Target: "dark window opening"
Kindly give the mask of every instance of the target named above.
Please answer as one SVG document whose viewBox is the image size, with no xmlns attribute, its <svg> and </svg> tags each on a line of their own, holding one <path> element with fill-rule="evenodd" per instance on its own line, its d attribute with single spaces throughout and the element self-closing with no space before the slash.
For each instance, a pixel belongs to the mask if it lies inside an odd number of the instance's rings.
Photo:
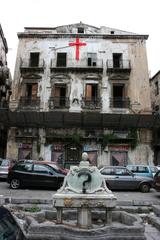
<svg viewBox="0 0 160 240">
<path fill-rule="evenodd" d="M 114 34 L 114 31 L 110 31 L 111 34 Z"/>
<path fill-rule="evenodd" d="M 124 91 L 124 85 L 115 85 L 117 86 L 113 86 L 113 107 L 117 108 L 121 108 L 125 107 L 122 105 L 124 105 L 123 101 Z"/>
<path fill-rule="evenodd" d="M 159 81 L 155 82 L 155 95 L 158 95 L 159 93 L 159 86 L 158 82 Z"/>
<path fill-rule="evenodd" d="M 89 53 L 87 54 L 88 58 L 88 66 L 96 66 L 97 64 L 97 54 L 95 53 Z"/>
<path fill-rule="evenodd" d="M 122 64 L 122 54 L 120 53 L 113 53 L 113 67 L 116 68 L 120 68 Z"/>
<path fill-rule="evenodd" d="M 66 58 L 67 54 L 65 53 L 57 53 L 57 67 L 66 67 Z"/>
<path fill-rule="evenodd" d="M 29 99 L 36 99 L 37 98 L 37 94 L 38 86 L 37 84 L 27 84 L 26 89 L 26 97 Z"/>
<path fill-rule="evenodd" d="M 76 30 L 78 30 L 78 33 L 84 33 L 84 28 L 80 27 Z"/>
<path fill-rule="evenodd" d="M 39 65 L 39 53 L 30 53 L 30 67 L 38 67 Z"/>
</svg>

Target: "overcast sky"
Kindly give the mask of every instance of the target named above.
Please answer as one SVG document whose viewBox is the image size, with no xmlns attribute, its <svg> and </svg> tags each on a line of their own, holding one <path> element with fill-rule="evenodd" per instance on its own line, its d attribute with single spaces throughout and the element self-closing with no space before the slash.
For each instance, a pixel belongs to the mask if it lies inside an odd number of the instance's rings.
<svg viewBox="0 0 160 240">
<path fill-rule="evenodd" d="M 13 77 L 17 47 L 18 43 L 17 32 L 22 32 L 25 27 L 55 27 L 60 25 L 73 24 L 81 21 L 84 23 L 98 27 L 105 26 L 115 28 L 140 34 L 148 34 L 149 38 L 147 41 L 147 49 L 149 72 L 150 70 L 152 76 L 158 71 L 160 70 L 159 58 L 160 52 L 160 29 L 159 25 L 160 21 L 160 0 L 97 0 L 99 1 L 91 0 L 16 0 L 0 0 L 0 21 L 9 47 L 8 58 L 8 64 L 11 69 L 12 75 Z"/>
</svg>

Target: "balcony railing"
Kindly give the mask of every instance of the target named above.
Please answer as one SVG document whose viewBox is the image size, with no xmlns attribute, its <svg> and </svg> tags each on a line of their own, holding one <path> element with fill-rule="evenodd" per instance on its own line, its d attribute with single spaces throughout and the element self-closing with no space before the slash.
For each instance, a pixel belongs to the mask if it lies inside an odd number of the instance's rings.
<svg viewBox="0 0 160 240">
<path fill-rule="evenodd" d="M 35 71 L 33 70 L 43 71 L 45 66 L 45 64 L 44 59 L 39 59 L 39 60 L 38 64 L 34 64 L 32 63 L 31 65 L 31 62 L 29 58 L 25 59 L 25 58 L 22 59 L 21 57 L 20 62 L 20 66 L 21 70 L 28 70 L 28 71 L 30 70 Z"/>
<path fill-rule="evenodd" d="M 129 108 L 130 106 L 130 99 L 128 98 L 122 98 L 116 97 L 114 98 L 110 98 L 110 107 L 113 108 Z"/>
<path fill-rule="evenodd" d="M 118 60 L 120 61 L 115 63 L 117 64 L 115 64 L 114 60 L 107 60 L 107 71 L 110 72 L 110 71 L 113 72 L 125 71 L 129 72 L 131 71 L 131 67 L 130 60 Z"/>
<path fill-rule="evenodd" d="M 21 97 L 20 99 L 18 108 L 23 108 L 27 109 L 25 108 L 32 109 L 39 109 L 40 107 L 40 98 L 38 97 Z"/>
<path fill-rule="evenodd" d="M 69 98 L 67 97 L 50 97 L 49 102 L 49 108 L 50 110 L 57 109 L 69 108 Z"/>
<path fill-rule="evenodd" d="M 87 109 L 93 110 L 100 109 L 102 104 L 101 102 L 101 98 L 90 99 L 86 98 L 82 98 L 82 108 Z"/>
<path fill-rule="evenodd" d="M 103 63 L 102 59 L 98 59 L 89 64 L 87 58 L 83 59 L 79 59 L 78 61 L 75 59 L 68 59 L 67 57 L 66 64 L 64 61 L 60 62 L 59 61 L 57 65 L 57 59 L 52 59 L 51 62 L 50 68 L 53 69 L 79 69 L 77 68 L 82 69 L 90 69 L 94 70 L 92 69 L 98 69 L 96 70 L 101 69 L 102 71 L 103 67 Z"/>
</svg>

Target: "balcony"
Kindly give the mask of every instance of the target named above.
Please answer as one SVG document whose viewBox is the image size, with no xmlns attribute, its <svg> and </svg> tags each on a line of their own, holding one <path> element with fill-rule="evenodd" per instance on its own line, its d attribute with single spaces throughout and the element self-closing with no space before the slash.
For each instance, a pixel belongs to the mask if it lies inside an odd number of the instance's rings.
<svg viewBox="0 0 160 240">
<path fill-rule="evenodd" d="M 19 102 L 18 109 L 33 110 L 39 110 L 40 108 L 40 98 L 38 97 L 33 97 L 35 98 L 31 97 L 21 97 Z"/>
<path fill-rule="evenodd" d="M 59 72 L 63 71 L 68 72 L 66 71 L 87 72 L 98 72 L 102 73 L 103 69 L 103 63 L 102 59 L 98 59 L 91 64 L 88 63 L 88 59 L 87 58 L 83 59 L 79 59 L 78 61 L 74 59 L 67 59 L 66 63 L 65 61 L 60 62 L 60 60 L 57 65 L 57 59 L 52 59 L 51 62 L 50 69 L 51 67 L 51 72 Z"/>
<path fill-rule="evenodd" d="M 59 109 L 64 109 L 69 108 L 69 98 L 67 97 L 50 97 L 49 102 L 49 108 L 50 110 Z"/>
<path fill-rule="evenodd" d="M 130 73 L 131 69 L 131 67 L 130 60 L 118 60 L 120 61 L 115 63 L 114 60 L 107 60 L 107 72 L 110 73 Z"/>
<path fill-rule="evenodd" d="M 39 59 L 39 63 L 37 64 L 31 64 L 29 57 L 28 59 L 20 59 L 20 69 L 22 73 L 31 72 L 44 72 L 45 64 L 44 59 Z"/>
<path fill-rule="evenodd" d="M 9 77 L 9 68 L 7 66 L 3 66 L 1 67 L 0 65 L 0 85 L 5 85 L 6 83 L 6 81 Z"/>
<path fill-rule="evenodd" d="M 122 98 L 116 97 L 114 98 L 110 98 L 110 107 L 113 108 L 129 108 L 130 106 L 130 99 L 128 98 Z"/>
<path fill-rule="evenodd" d="M 102 104 L 101 98 L 91 99 L 86 98 L 82 98 L 82 108 L 85 109 L 92 110 L 96 110 L 101 108 Z"/>
</svg>

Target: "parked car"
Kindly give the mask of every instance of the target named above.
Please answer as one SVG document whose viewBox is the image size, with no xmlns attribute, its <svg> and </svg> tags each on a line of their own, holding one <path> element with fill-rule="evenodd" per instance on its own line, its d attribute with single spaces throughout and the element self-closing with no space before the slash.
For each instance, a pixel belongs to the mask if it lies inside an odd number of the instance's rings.
<svg viewBox="0 0 160 240">
<path fill-rule="evenodd" d="M 11 168 L 15 163 L 15 161 L 13 160 L 4 159 L 0 159 L 0 178 L 2 179 L 6 179 L 8 175 L 9 168 Z"/>
<path fill-rule="evenodd" d="M 154 182 L 154 187 L 159 193 L 160 191 L 160 170 L 157 172 L 156 173 L 153 180 Z"/>
<path fill-rule="evenodd" d="M 46 163 L 44 164 L 40 162 L 21 162 L 16 164 L 9 170 L 7 181 L 12 189 L 17 189 L 23 187 L 21 186 L 36 187 L 51 187 L 55 189 L 59 189 L 63 182 L 65 175 L 61 172 L 58 171 L 50 165 Z"/>
<path fill-rule="evenodd" d="M 24 240 L 26 239 L 23 233 L 23 232 L 12 215 L 9 211 L 9 210 L 5 208 L 2 206 L 0 206 L 0 240 Z"/>
<path fill-rule="evenodd" d="M 135 164 L 137 165 L 128 165 L 126 166 L 128 170 L 129 170 L 135 174 L 136 175 L 140 176 L 144 176 L 153 178 L 155 174 L 158 170 L 156 167 L 157 166 L 147 165 L 139 165 Z"/>
<path fill-rule="evenodd" d="M 107 186 L 109 189 L 126 190 L 139 190 L 142 192 L 149 192 L 151 187 L 153 186 L 153 181 L 151 178 L 140 176 L 136 176 L 125 167 L 117 166 L 105 166 L 107 167 L 103 167 L 100 171 L 104 178 Z"/>
</svg>

